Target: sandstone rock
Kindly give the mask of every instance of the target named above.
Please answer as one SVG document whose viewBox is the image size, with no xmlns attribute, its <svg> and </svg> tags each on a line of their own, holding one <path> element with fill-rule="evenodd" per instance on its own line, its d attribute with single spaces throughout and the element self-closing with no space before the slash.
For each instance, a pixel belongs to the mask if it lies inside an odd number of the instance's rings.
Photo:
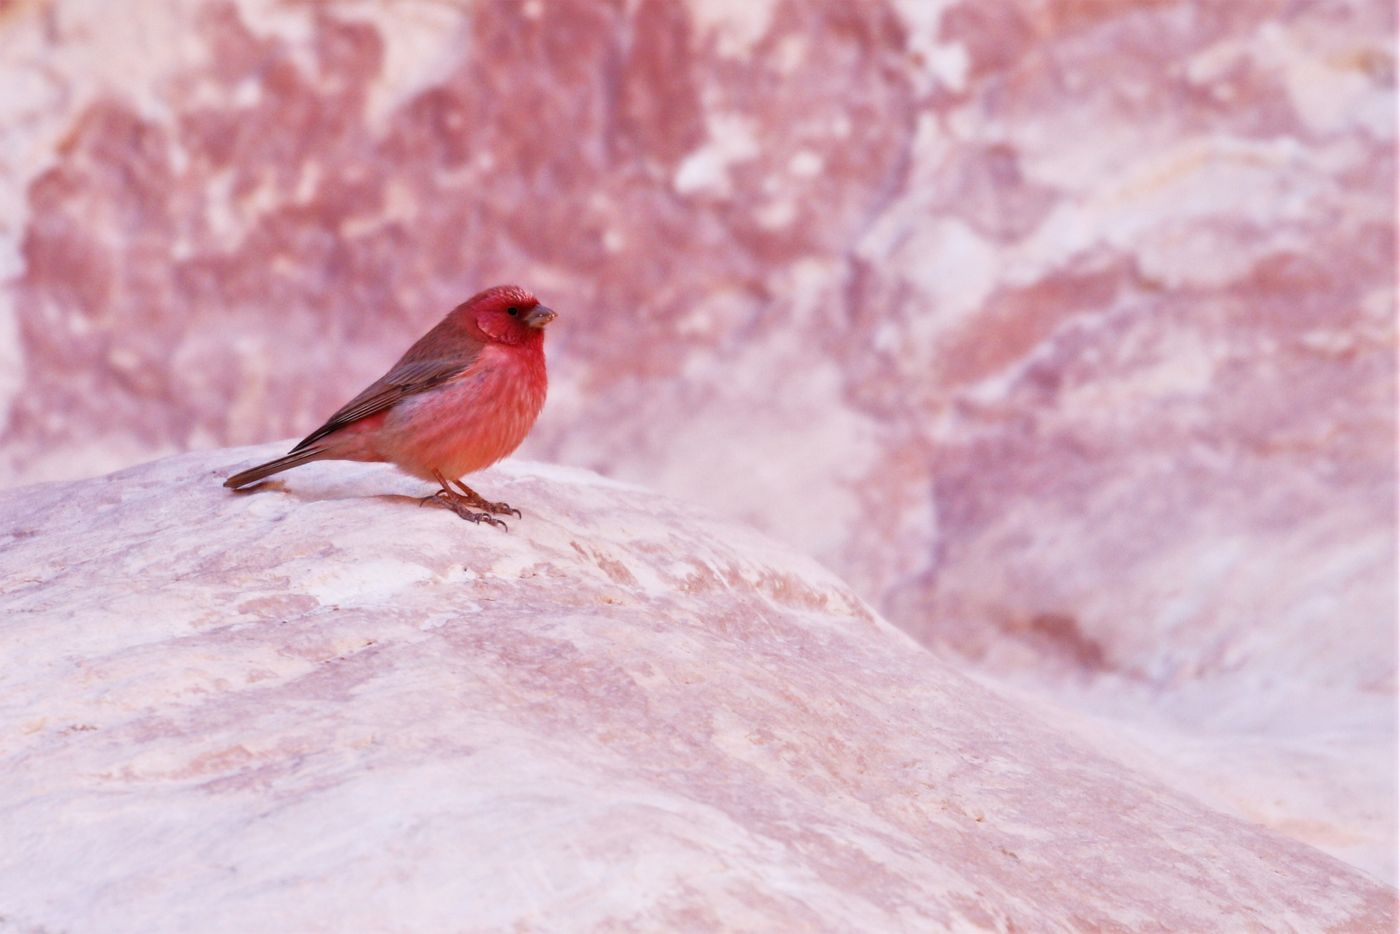
<svg viewBox="0 0 1400 934">
<path fill-rule="evenodd" d="M 576 470 L 517 463 L 481 475 L 479 487 L 526 513 L 506 534 L 415 504 L 422 486 L 378 465 L 317 464 L 241 496 L 218 486 L 228 468 L 276 452 L 276 446 L 178 457 L 92 480 L 0 492 L 0 624 L 5 648 L 0 777 L 0 897 L 5 923 L 20 930 L 138 931 L 549 929 L 926 929 L 938 927 L 1392 930 L 1395 892 L 1314 849 L 1216 812 L 1109 758 L 1034 711 L 933 658 L 808 558 L 696 509 Z"/>
<path fill-rule="evenodd" d="M 1395 122 L 1393 5 L 1357 0 L 1313 4 L 982 0 L 488 3 L 127 0 L 118 18 L 104 4 L 37 0 L 0 6 L 0 478 L 15 482 L 88 476 L 167 452 L 305 433 L 373 377 L 451 304 L 490 281 L 522 279 L 566 314 L 552 336 L 554 390 L 529 452 L 709 504 L 819 558 L 906 632 L 1004 682 L 1130 738 L 1217 803 L 1396 880 Z"/>
</svg>

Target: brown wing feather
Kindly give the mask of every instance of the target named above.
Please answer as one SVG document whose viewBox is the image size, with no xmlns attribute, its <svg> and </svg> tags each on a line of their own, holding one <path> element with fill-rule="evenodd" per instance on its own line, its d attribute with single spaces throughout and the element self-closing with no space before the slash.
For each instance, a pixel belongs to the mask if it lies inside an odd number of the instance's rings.
<svg viewBox="0 0 1400 934">
<path fill-rule="evenodd" d="M 413 345 L 387 373 L 356 396 L 335 413 L 319 428 L 305 438 L 292 449 L 294 453 L 357 421 L 390 408 L 405 397 L 425 391 L 450 380 L 463 372 L 475 361 L 484 344 L 460 332 L 459 326 L 443 321 Z"/>
</svg>

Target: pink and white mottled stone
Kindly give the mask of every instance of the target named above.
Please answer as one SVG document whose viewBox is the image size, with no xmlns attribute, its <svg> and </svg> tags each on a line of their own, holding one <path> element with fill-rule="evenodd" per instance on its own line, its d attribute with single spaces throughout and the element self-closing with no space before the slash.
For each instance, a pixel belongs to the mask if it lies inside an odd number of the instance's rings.
<svg viewBox="0 0 1400 934">
<path fill-rule="evenodd" d="M 1395 5 L 1367 0 L 1310 3 L 1050 0 L 448 3 L 126 0 L 120 18 L 99 2 L 23 0 L 0 9 L 0 475 L 14 482 L 84 476 L 177 450 L 305 434 L 458 300 L 490 281 L 524 281 L 565 315 L 551 335 L 552 401 L 525 450 L 700 501 L 814 554 L 906 632 L 1002 682 L 1115 730 L 1215 804 L 1337 854 L 1389 882 L 1396 880 Z"/>
<path fill-rule="evenodd" d="M 580 471 L 512 462 L 481 476 L 481 487 L 525 510 L 509 533 L 467 525 L 441 509 L 417 507 L 418 483 L 379 465 L 315 463 L 251 495 L 218 486 L 227 464 L 273 455 L 271 447 L 180 456 L 103 478 L 0 492 L 0 637 L 6 649 L 0 715 L 0 904 L 9 927 L 66 931 L 932 929 L 1393 930 L 1395 891 L 1305 845 L 1213 810 L 1106 756 L 1025 704 L 966 678 L 870 611 L 852 590 L 805 556 L 696 509 Z"/>
</svg>

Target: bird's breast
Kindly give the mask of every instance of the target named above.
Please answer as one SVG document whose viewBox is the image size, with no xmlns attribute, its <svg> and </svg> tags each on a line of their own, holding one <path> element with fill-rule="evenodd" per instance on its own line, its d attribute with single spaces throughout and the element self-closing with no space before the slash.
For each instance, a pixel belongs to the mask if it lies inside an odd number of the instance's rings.
<svg viewBox="0 0 1400 934">
<path fill-rule="evenodd" d="M 547 386 L 541 354 L 538 364 L 512 348 L 488 345 L 461 375 L 433 389 L 408 397 L 394 407 L 385 423 L 384 455 L 410 474 L 430 479 L 435 469 L 452 479 L 479 470 L 507 456 L 523 442 L 544 404 Z"/>
</svg>

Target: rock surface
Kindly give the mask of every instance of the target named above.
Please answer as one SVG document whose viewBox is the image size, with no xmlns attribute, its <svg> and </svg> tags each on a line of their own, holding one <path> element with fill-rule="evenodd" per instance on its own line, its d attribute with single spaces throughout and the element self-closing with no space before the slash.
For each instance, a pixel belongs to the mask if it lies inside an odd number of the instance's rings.
<svg viewBox="0 0 1400 934">
<path fill-rule="evenodd" d="M 1019 689 L 1111 725 L 1219 804 L 1395 880 L 1395 183 L 1394 4 L 1354 0 L 1310 4 L 981 0 L 499 3 L 128 0 L 122 17 L 80 0 L 17 0 L 0 14 L 0 475 L 13 482 L 89 475 L 171 451 L 306 432 L 373 377 L 452 303 L 489 281 L 525 280 L 566 315 L 552 337 L 554 392 L 530 451 L 710 504 L 816 556 L 905 631 Z"/>
<path fill-rule="evenodd" d="M 361 930 L 618 928 L 887 930 L 939 926 L 1390 930 L 1395 892 L 1313 849 L 1215 812 L 1108 758 L 1035 713 L 934 659 L 808 558 L 692 508 L 579 471 L 517 463 L 481 476 L 480 487 L 525 511 L 507 535 L 414 503 L 422 486 L 380 466 L 316 464 L 244 495 L 218 486 L 228 467 L 271 455 L 272 447 L 176 457 L 100 479 L 0 493 L 0 621 L 5 647 L 0 804 L 0 898 L 5 922 L 20 929 L 131 931 Z"/>
</svg>

